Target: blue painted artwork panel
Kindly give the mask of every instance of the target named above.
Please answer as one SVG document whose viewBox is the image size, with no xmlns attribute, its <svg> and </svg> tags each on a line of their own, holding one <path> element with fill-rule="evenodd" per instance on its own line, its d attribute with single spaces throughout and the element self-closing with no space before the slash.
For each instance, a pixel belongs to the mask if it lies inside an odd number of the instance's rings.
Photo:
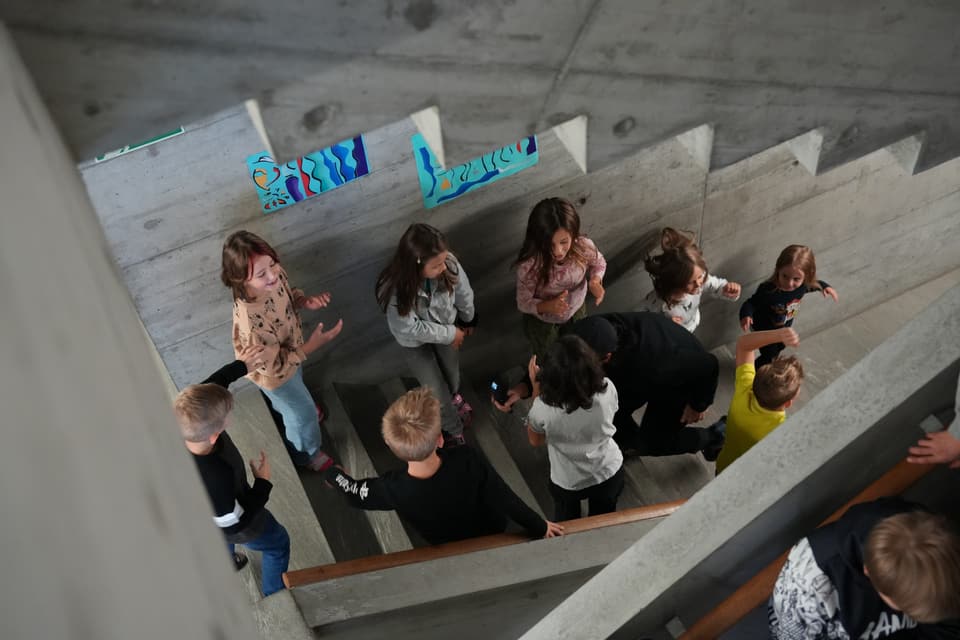
<svg viewBox="0 0 960 640">
<path fill-rule="evenodd" d="M 451 169 L 443 169 L 421 133 L 411 137 L 425 208 L 432 208 L 466 193 L 535 165 L 539 160 L 538 145 L 536 136 L 529 136 L 515 143 L 479 157 Z"/>
<path fill-rule="evenodd" d="M 362 135 L 310 154 L 278 166 L 266 151 L 249 156 L 246 160 L 250 177 L 253 181 L 264 213 L 269 213 L 330 190 L 368 174 L 369 167 Z"/>
</svg>

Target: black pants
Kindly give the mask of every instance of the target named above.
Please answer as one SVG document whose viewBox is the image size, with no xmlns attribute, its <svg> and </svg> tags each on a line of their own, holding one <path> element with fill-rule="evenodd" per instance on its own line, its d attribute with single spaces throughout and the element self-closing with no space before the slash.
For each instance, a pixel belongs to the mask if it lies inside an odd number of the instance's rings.
<svg viewBox="0 0 960 640">
<path fill-rule="evenodd" d="M 785 343 L 774 343 L 759 348 L 759 355 L 754 362 L 755 368 L 758 369 L 762 366 L 771 362 L 785 349 Z"/>
<path fill-rule="evenodd" d="M 559 522 L 581 518 L 581 500 L 588 499 L 588 516 L 616 511 L 617 500 L 624 487 L 624 472 L 622 467 L 610 478 L 596 485 L 575 491 L 568 490 L 560 487 L 551 481 L 549 485 L 549 489 L 555 504 L 555 521 Z"/>
<path fill-rule="evenodd" d="M 687 403 L 683 396 L 670 390 L 661 390 L 649 401 L 628 392 L 619 392 L 619 408 L 614 418 L 614 424 L 617 430 L 615 439 L 622 450 L 632 450 L 642 455 L 659 456 L 695 453 L 701 450 L 706 444 L 706 431 L 701 428 L 687 426 L 680 421 Z M 646 409 L 639 428 L 632 417 L 633 412 L 646 404 Z"/>
</svg>

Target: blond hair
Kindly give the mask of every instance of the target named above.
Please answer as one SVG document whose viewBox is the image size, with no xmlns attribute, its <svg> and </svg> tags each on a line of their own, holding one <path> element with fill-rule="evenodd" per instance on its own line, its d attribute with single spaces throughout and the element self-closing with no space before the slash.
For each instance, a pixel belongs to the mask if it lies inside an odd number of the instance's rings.
<svg viewBox="0 0 960 640">
<path fill-rule="evenodd" d="M 400 459 L 406 461 L 422 461 L 431 455 L 436 448 L 436 443 L 441 431 L 440 404 L 427 387 L 420 387 L 409 391 L 392 403 L 382 418 L 382 435 L 390 450 Z"/>
<path fill-rule="evenodd" d="M 184 440 L 191 442 L 206 442 L 214 435 L 223 429 L 226 418 L 233 406 L 233 395 L 225 388 L 216 384 L 209 383 L 190 385 L 183 389 L 175 399 L 174 410 Z"/>
<path fill-rule="evenodd" d="M 778 410 L 797 395 L 804 376 L 802 363 L 794 356 L 783 358 L 777 358 L 770 363 L 762 366 L 757 370 L 752 386 L 754 395 L 761 407 L 770 410 Z"/>
<path fill-rule="evenodd" d="M 888 598 L 902 611 L 920 623 L 934 623 L 947 619 L 960 617 L 960 556 L 960 537 L 943 516 L 921 511 L 914 511 L 894 515 L 882 520 L 872 528 L 864 547 L 864 566 L 875 589 Z"/>
</svg>

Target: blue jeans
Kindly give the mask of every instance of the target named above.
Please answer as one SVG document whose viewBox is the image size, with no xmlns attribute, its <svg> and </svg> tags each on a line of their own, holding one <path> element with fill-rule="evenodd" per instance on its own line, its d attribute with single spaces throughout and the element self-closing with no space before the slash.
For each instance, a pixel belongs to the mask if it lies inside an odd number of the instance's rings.
<svg viewBox="0 0 960 640">
<path fill-rule="evenodd" d="M 298 367 L 289 380 L 281 386 L 272 390 L 260 389 L 269 398 L 274 409 L 282 416 L 287 438 L 295 448 L 311 457 L 319 451 L 321 444 L 321 435 L 315 402 L 303 381 L 302 367 Z"/>
<path fill-rule="evenodd" d="M 282 575 L 288 568 L 290 553 L 290 541 L 287 531 L 274 517 L 270 512 L 266 510 L 266 518 L 264 528 L 260 536 L 255 539 L 242 544 L 245 548 L 262 552 L 262 585 L 264 596 L 268 596 L 285 588 L 282 579 Z M 234 551 L 235 545 L 227 543 L 231 555 Z"/>
</svg>

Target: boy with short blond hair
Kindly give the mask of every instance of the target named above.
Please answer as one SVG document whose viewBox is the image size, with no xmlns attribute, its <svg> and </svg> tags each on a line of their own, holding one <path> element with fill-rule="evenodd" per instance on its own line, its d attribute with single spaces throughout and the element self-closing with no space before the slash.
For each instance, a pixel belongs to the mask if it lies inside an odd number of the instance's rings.
<svg viewBox="0 0 960 640">
<path fill-rule="evenodd" d="M 960 536 L 943 516 L 924 511 L 921 507 L 898 498 L 884 498 L 876 501 L 853 506 L 836 522 L 823 526 L 798 542 L 791 550 L 774 587 L 768 608 L 770 631 L 775 640 L 807 640 L 814 637 L 832 640 L 898 638 L 943 639 L 960 637 Z"/>
<path fill-rule="evenodd" d="M 271 469 L 265 454 L 261 451 L 258 460 L 248 462 L 255 479 L 252 487 L 248 484 L 244 460 L 227 432 L 234 399 L 226 387 L 245 374 L 262 352 L 262 347 L 251 346 L 242 350 L 239 359 L 215 372 L 202 383 L 185 387 L 178 395 L 174 403 L 174 411 L 186 447 L 191 454 L 214 509 L 213 521 L 223 533 L 237 570 L 246 565 L 246 558 L 234 552 L 236 543 L 262 553 L 262 588 L 265 596 L 283 589 L 282 574 L 288 569 L 290 541 L 286 530 L 265 507 L 273 485 L 270 481 Z"/>
<path fill-rule="evenodd" d="M 793 347 L 799 345 L 799 337 L 793 329 L 787 328 L 755 332 L 741 336 L 736 343 L 736 367 L 734 392 L 726 419 L 726 438 L 716 460 L 716 470 L 718 474 L 783 422 L 786 417 L 785 411 L 792 403 L 799 391 L 803 378 L 803 368 L 797 357 L 778 358 L 756 370 L 754 366 L 754 351 L 769 344 L 780 343 Z M 705 458 L 711 459 L 709 452 L 705 452 Z"/>
<path fill-rule="evenodd" d="M 432 545 L 502 532 L 506 529 L 508 516 L 535 537 L 551 537 L 562 534 L 562 527 L 544 520 L 517 497 L 485 459 L 469 446 L 444 449 L 441 428 L 440 403 L 425 386 L 405 393 L 389 407 L 382 419 L 382 436 L 394 455 L 407 463 L 405 469 L 390 471 L 379 477 L 356 480 L 340 468 L 331 468 L 326 473 L 327 482 L 342 493 L 353 506 L 369 510 L 394 510 Z"/>
</svg>

